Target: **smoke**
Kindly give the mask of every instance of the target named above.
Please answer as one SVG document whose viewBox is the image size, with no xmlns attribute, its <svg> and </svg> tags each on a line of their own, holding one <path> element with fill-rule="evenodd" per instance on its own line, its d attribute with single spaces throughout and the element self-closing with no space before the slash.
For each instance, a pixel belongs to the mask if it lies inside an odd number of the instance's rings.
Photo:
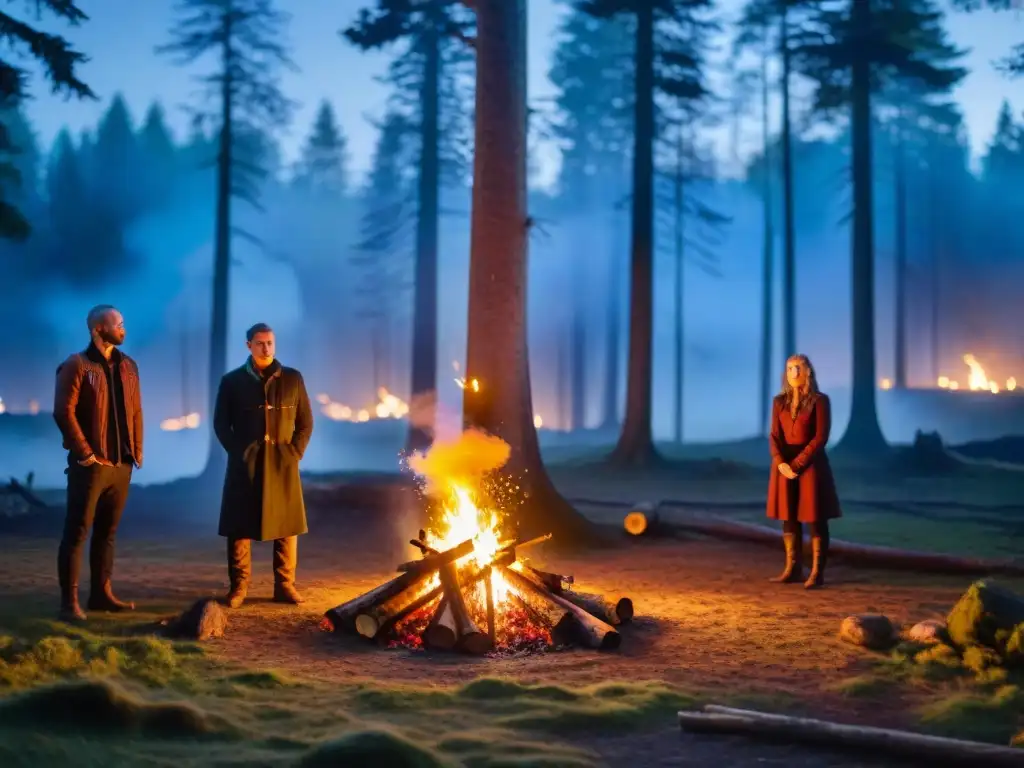
<svg viewBox="0 0 1024 768">
<path fill-rule="evenodd" d="M 503 467 L 509 459 L 511 450 L 509 444 L 499 438 L 474 429 L 468 429 L 454 440 L 434 442 L 426 454 L 415 454 L 408 459 L 409 467 L 426 481 L 425 492 L 430 495 L 438 495 L 446 492 L 455 484 L 471 487 L 478 487 L 485 475 Z"/>
</svg>

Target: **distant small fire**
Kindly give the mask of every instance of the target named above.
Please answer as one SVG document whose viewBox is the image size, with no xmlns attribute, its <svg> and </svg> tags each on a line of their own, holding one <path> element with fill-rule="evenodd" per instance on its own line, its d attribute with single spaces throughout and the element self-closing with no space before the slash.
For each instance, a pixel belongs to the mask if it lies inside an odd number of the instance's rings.
<svg viewBox="0 0 1024 768">
<path fill-rule="evenodd" d="M 27 410 L 23 411 L 14 410 L 10 410 L 4 400 L 0 397 L 0 414 L 10 413 L 11 415 L 17 414 L 40 415 L 40 405 L 38 400 L 33 399 L 28 402 Z"/>
<path fill-rule="evenodd" d="M 468 380 L 462 376 L 457 376 L 454 380 L 457 386 L 461 389 L 476 392 L 480 392 L 480 385 L 478 380 L 474 378 Z M 536 412 L 533 418 L 534 427 L 538 429 L 542 428 L 544 423 L 542 416 Z M 453 367 L 457 373 L 460 371 L 461 367 L 458 361 L 453 361 Z"/>
<path fill-rule="evenodd" d="M 366 408 L 355 408 L 332 400 L 329 395 L 322 393 L 315 398 L 321 407 L 321 412 L 331 420 L 361 423 L 376 419 L 398 419 L 407 416 L 409 412 L 409 407 L 407 403 L 391 393 L 385 387 L 380 387 L 377 391 L 378 401 L 374 406 Z"/>
<path fill-rule="evenodd" d="M 164 431 L 175 432 L 185 430 L 197 429 L 201 422 L 200 413 L 194 412 L 183 416 L 165 419 L 160 422 L 160 429 Z"/>
<path fill-rule="evenodd" d="M 1011 392 L 1017 390 L 1017 380 L 1013 377 L 1007 378 L 1003 384 L 989 378 L 983 366 L 973 355 L 968 353 L 961 358 L 969 370 L 965 387 L 957 380 L 941 374 L 936 381 L 936 387 L 956 391 L 987 392 L 993 394 L 998 394 L 1002 392 Z M 888 377 L 880 380 L 880 388 L 884 390 L 892 389 L 894 383 Z"/>
</svg>

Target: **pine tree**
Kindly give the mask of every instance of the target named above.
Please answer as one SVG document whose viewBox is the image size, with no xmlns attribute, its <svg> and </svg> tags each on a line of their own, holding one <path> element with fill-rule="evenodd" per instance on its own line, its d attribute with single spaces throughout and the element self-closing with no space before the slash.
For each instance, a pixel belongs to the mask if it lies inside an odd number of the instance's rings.
<svg viewBox="0 0 1024 768">
<path fill-rule="evenodd" d="M 323 100 L 319 107 L 309 136 L 303 148 L 301 157 L 295 169 L 293 183 L 299 189 L 319 195 L 340 196 L 346 193 L 348 185 L 347 155 L 347 141 L 338 123 L 333 107 L 328 100 Z"/>
<path fill-rule="evenodd" d="M 370 325 L 373 386 L 375 392 L 382 387 L 393 388 L 389 361 L 391 357 L 391 325 L 407 289 L 406 277 L 410 272 L 410 233 L 408 224 L 413 206 L 412 190 L 404 174 L 408 159 L 408 126 L 403 115 L 390 113 L 382 120 L 378 141 L 362 201 L 364 211 L 361 218 L 360 239 L 349 260 L 356 270 L 356 315 Z"/>
<path fill-rule="evenodd" d="M 625 159 L 630 147 L 633 99 L 631 81 L 634 36 L 628 25 L 619 20 L 600 19 L 574 8 L 567 12 L 560 27 L 549 76 L 557 91 L 557 114 L 551 121 L 550 134 L 560 144 L 562 160 L 558 187 L 575 212 L 592 216 L 604 214 L 618 219 L 624 181 Z M 608 296 L 604 334 L 605 361 L 601 427 L 618 427 L 621 309 L 618 302 L 622 266 L 619 240 L 606 231 L 601 239 L 607 243 Z M 587 291 L 575 290 L 571 307 L 569 385 L 570 429 L 583 428 L 587 353 L 585 312 Z M 594 269 L 592 255 L 602 245 L 595 243 L 569 257 L 573 285 L 581 286 L 585 274 Z"/>
<path fill-rule="evenodd" d="M 802 69 L 815 83 L 815 107 L 820 113 L 835 114 L 848 110 L 851 132 L 851 172 L 853 197 L 852 282 L 853 389 L 849 425 L 840 445 L 844 450 L 869 454 L 881 452 L 887 446 L 879 425 L 876 404 L 876 378 L 874 305 L 875 271 L 872 163 L 872 103 L 879 91 L 894 80 L 917 83 L 934 93 L 949 88 L 963 76 L 959 69 L 928 59 L 934 42 L 925 32 L 935 21 L 935 13 L 907 6 L 900 0 L 824 0 L 803 32 L 798 57 Z"/>
<path fill-rule="evenodd" d="M 54 92 L 84 98 L 95 98 L 93 91 L 76 75 L 76 67 L 87 60 L 83 54 L 73 49 L 70 43 L 62 36 L 43 32 L 7 13 L 0 12 L 0 37 L 13 51 L 25 51 L 27 56 L 43 66 L 45 77 Z M 29 222 L 18 208 L 11 204 L 10 186 L 20 184 L 16 163 L 11 159 L 21 148 L 13 142 L 7 124 L 0 122 L 0 199 L 0 237 L 17 240 L 25 240 L 31 232 Z M 27 70 L 5 58 L 0 58 L 0 109 L 8 110 L 18 107 L 26 97 Z M 74 27 L 89 19 L 71 0 L 39 0 L 35 3 L 36 13 L 46 11 Z"/>
<path fill-rule="evenodd" d="M 741 32 L 739 39 L 741 50 L 752 45 L 773 44 L 779 54 L 781 69 L 779 80 L 781 96 L 781 123 L 780 150 L 782 193 L 782 232 L 783 236 L 782 269 L 783 278 L 782 313 L 783 362 L 797 352 L 796 315 L 796 252 L 795 201 L 793 159 L 792 113 L 790 89 L 793 73 L 793 40 L 795 32 L 806 20 L 809 10 L 817 5 L 820 0 L 748 0 L 743 10 L 740 22 Z"/>
<path fill-rule="evenodd" d="M 635 20 L 634 119 L 629 355 L 625 419 L 618 443 L 611 458 L 615 463 L 638 465 L 656 462 L 659 458 L 652 439 L 653 305 L 654 221 L 654 143 L 657 135 L 655 101 L 656 91 L 679 102 L 703 99 L 707 92 L 702 76 L 703 62 L 692 44 L 710 23 L 711 0 L 586 0 L 580 7 L 599 18 L 628 17 Z"/>
<path fill-rule="evenodd" d="M 1020 11 L 1020 0 L 952 0 L 953 5 L 962 10 L 975 11 L 985 7 L 997 11 Z M 1024 42 L 1014 46 L 1008 55 L 997 62 L 997 66 L 1009 76 L 1014 77 L 1024 76 Z"/>
<path fill-rule="evenodd" d="M 266 133 L 282 129 L 290 118 L 294 105 L 280 92 L 279 73 L 282 68 L 294 68 L 283 40 L 289 16 L 277 9 L 273 0 L 178 0 L 175 10 L 179 25 L 171 31 L 171 41 L 156 50 L 173 57 L 176 63 L 186 67 L 213 53 L 220 62 L 217 70 L 202 77 L 208 99 L 216 105 L 210 110 L 200 108 L 197 112 L 214 123 L 217 133 L 214 264 L 209 377 L 209 406 L 210 410 L 227 366 L 228 303 L 232 237 L 239 231 L 231 225 L 231 202 L 234 197 L 258 205 L 259 186 L 266 178 L 272 154 L 261 140 Z M 211 478 L 220 474 L 222 454 L 212 446 L 205 471 Z"/>
<path fill-rule="evenodd" d="M 424 405 L 437 400 L 438 237 L 442 167 L 442 130 L 445 120 L 442 110 L 442 89 L 446 52 L 452 49 L 445 41 L 465 39 L 472 25 L 458 0 L 426 0 L 414 3 L 409 0 L 378 0 L 373 10 L 363 8 L 354 24 L 344 30 L 344 36 L 354 45 L 364 50 L 380 48 L 400 43 L 404 53 L 392 66 L 389 77 L 397 86 L 397 99 L 411 108 L 409 116 L 418 124 L 419 159 L 418 163 L 416 253 L 414 273 L 413 328 L 410 400 L 419 417 L 411 421 L 406 447 L 410 450 L 422 450 L 430 445 L 433 435 L 432 408 Z"/>
<path fill-rule="evenodd" d="M 137 135 L 137 141 L 142 158 L 143 176 L 143 207 L 150 211 L 161 209 L 169 203 L 175 190 L 177 163 L 178 158 L 177 149 L 166 123 L 165 111 L 158 102 L 153 102 L 147 110 L 142 126 Z"/>
</svg>

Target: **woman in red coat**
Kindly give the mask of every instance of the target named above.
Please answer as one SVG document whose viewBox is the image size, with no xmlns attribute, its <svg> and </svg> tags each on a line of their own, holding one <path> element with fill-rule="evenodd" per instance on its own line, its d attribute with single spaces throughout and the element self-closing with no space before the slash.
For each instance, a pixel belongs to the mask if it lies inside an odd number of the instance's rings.
<svg viewBox="0 0 1024 768">
<path fill-rule="evenodd" d="M 781 393 L 774 398 L 771 420 L 769 444 L 772 462 L 767 501 L 768 518 L 782 520 L 786 562 L 783 572 L 771 581 L 786 583 L 799 582 L 803 577 L 803 524 L 812 525 L 812 572 L 804 583 L 805 589 L 823 586 L 829 543 L 829 520 L 840 517 L 841 511 L 833 475 L 825 450 L 830 435 L 831 419 L 829 398 L 819 391 L 813 366 L 806 355 L 795 355 L 787 360 Z"/>
</svg>

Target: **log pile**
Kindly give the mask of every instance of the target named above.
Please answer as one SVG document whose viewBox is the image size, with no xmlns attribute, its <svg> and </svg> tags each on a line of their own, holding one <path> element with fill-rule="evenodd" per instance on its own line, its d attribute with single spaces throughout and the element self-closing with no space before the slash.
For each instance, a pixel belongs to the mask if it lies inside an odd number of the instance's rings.
<svg viewBox="0 0 1024 768">
<path fill-rule="evenodd" d="M 379 643 L 404 645 L 480 655 L 502 648 L 522 647 L 525 639 L 533 646 L 562 646 L 577 645 L 600 650 L 618 649 L 622 639 L 617 628 L 633 619 L 633 604 L 629 597 L 598 595 L 573 591 L 573 577 L 541 571 L 519 560 L 516 552 L 549 539 L 549 535 L 501 546 L 485 564 L 476 563 L 474 540 L 467 540 L 445 551 L 437 551 L 425 543 L 425 531 L 419 531 L 419 537 L 409 542 L 421 551 L 422 558 L 398 565 L 398 576 L 326 612 L 323 628 L 356 635 Z M 492 583 L 500 580 L 508 599 L 495 606 Z M 412 643 L 396 642 L 396 638 L 412 636 Z"/>
</svg>

